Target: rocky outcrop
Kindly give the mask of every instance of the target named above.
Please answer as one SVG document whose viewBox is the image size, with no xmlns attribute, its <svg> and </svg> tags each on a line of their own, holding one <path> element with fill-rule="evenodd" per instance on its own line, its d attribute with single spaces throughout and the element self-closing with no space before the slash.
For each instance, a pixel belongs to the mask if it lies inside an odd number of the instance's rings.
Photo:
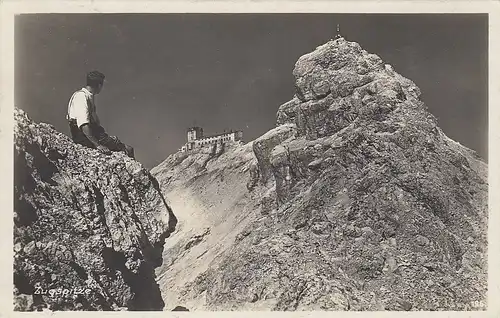
<svg viewBox="0 0 500 318">
<path fill-rule="evenodd" d="M 253 144 L 253 150 L 258 163 L 259 171 L 259 180 L 264 184 L 269 180 L 272 175 L 272 169 L 270 159 L 270 155 L 272 150 L 278 145 L 282 143 L 287 139 L 295 137 L 296 131 L 295 125 L 291 124 L 284 124 L 268 132 L 254 141 Z"/>
<path fill-rule="evenodd" d="M 189 261 L 189 274 L 179 283 L 179 290 L 167 297 L 190 309 L 228 310 L 255 309 L 288 310 L 463 310 L 486 308 L 487 272 L 486 256 L 487 240 L 487 166 L 475 153 L 450 139 L 442 132 L 433 116 L 428 113 L 415 84 L 397 73 L 377 56 L 364 51 L 357 43 L 340 38 L 329 42 L 301 57 L 295 65 L 296 95 L 280 107 L 277 114 L 277 127 L 257 139 L 252 145 L 253 159 L 247 152 L 249 145 L 244 146 L 244 160 L 231 151 L 224 161 L 213 160 L 205 174 L 190 174 L 194 161 L 181 170 L 171 158 L 154 170 L 167 196 L 175 196 L 182 187 L 184 201 L 199 202 L 189 212 L 194 225 L 200 215 L 208 214 L 217 221 L 204 223 L 204 227 L 230 228 L 237 235 L 219 236 L 210 242 L 213 231 L 197 253 L 224 246 L 204 264 Z M 229 196 L 237 201 L 224 205 L 223 215 L 217 201 Z M 182 261 L 196 256 L 182 253 L 173 263 L 187 264 Z M 236 194 L 219 190 L 227 181 Z M 245 220 L 243 228 L 235 230 L 235 220 Z M 181 215 L 186 207 L 179 202 L 174 206 Z M 172 268 L 163 268 L 163 275 L 173 277 Z M 222 175 L 226 181 L 215 185 L 212 180 Z M 211 187 L 210 198 L 201 192 L 206 187 Z M 186 240 L 195 234 L 181 231 Z M 245 194 L 236 180 L 247 185 Z M 223 169 L 239 165 L 246 169 Z"/>
<path fill-rule="evenodd" d="M 155 277 L 154 268 L 160 265 L 164 241 L 175 228 L 176 218 L 159 190 L 158 182 L 141 164 L 121 153 L 114 153 L 108 156 L 76 144 L 48 124 L 32 122 L 23 111 L 15 109 L 14 238 L 14 294 L 16 310 L 38 310 L 45 308 L 52 310 L 161 310 L 164 305 Z"/>
</svg>

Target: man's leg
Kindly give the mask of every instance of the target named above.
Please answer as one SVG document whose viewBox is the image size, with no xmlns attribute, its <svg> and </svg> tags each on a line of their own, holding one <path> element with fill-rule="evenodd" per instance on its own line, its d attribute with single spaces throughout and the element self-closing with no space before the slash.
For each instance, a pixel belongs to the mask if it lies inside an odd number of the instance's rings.
<svg viewBox="0 0 500 318">
<path fill-rule="evenodd" d="M 122 142 L 115 136 L 110 136 L 106 134 L 104 135 L 103 135 L 99 141 L 102 145 L 108 148 L 109 150 L 114 151 L 122 151 L 126 153 L 129 157 L 134 158 L 134 149 L 130 146 L 127 145 Z"/>
</svg>

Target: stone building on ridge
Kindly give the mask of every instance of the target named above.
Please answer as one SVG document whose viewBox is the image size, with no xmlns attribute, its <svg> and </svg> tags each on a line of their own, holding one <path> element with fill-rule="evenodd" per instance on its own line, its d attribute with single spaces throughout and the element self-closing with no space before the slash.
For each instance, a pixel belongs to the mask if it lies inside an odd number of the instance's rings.
<svg viewBox="0 0 500 318">
<path fill-rule="evenodd" d="M 225 133 L 209 136 L 204 136 L 202 127 L 190 127 L 187 132 L 187 142 L 181 149 L 182 152 L 190 151 L 196 148 L 200 148 L 207 145 L 212 145 L 218 143 L 222 143 L 233 142 L 242 140 L 243 132 L 238 130 L 238 131 L 231 130 L 228 132 L 223 132 Z"/>
</svg>

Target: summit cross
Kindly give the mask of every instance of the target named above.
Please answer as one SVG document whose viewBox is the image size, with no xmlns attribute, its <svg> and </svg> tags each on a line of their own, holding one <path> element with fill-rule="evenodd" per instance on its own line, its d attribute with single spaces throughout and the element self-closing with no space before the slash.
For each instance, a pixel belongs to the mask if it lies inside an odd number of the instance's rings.
<svg viewBox="0 0 500 318">
<path fill-rule="evenodd" d="M 338 23 L 337 25 L 336 36 L 335 38 L 337 39 L 342 37 L 340 34 L 340 27 Z"/>
</svg>

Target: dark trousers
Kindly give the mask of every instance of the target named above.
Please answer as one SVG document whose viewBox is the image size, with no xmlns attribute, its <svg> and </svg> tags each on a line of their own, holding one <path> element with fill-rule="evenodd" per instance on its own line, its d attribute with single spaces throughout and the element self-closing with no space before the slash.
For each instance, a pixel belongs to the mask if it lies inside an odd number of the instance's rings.
<svg viewBox="0 0 500 318">
<path fill-rule="evenodd" d="M 126 151 L 128 154 L 127 146 L 123 143 L 115 136 L 110 136 L 105 132 L 104 128 L 98 125 L 94 125 L 92 128 L 93 133 L 95 134 L 95 138 L 99 141 L 99 143 L 107 148 L 112 151 Z M 83 132 L 77 125 L 76 120 L 70 118 L 69 124 L 71 135 L 74 142 L 91 148 L 95 148 L 92 142 L 87 138 Z"/>
<path fill-rule="evenodd" d="M 82 131 L 77 125 L 76 120 L 72 119 L 71 118 L 68 122 L 72 139 L 75 143 L 83 145 L 90 148 L 95 148 L 94 144 L 88 139 Z"/>
</svg>

